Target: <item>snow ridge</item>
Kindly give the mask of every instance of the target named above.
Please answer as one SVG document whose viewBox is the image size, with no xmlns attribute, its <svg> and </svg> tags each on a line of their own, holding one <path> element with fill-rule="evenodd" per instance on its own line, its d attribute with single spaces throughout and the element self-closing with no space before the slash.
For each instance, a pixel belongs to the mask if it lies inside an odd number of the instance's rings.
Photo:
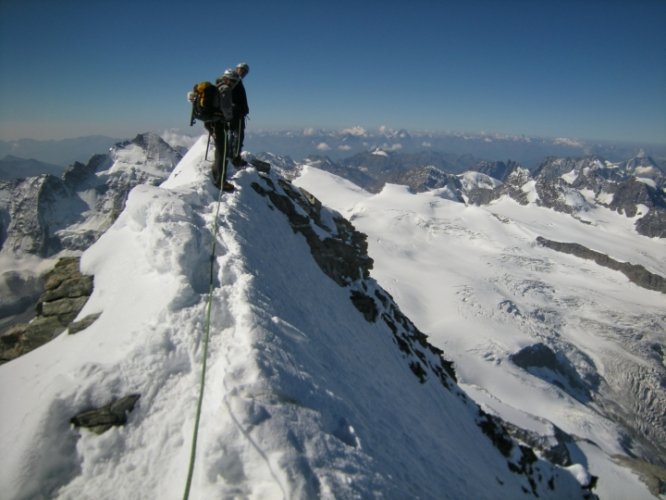
<svg viewBox="0 0 666 500">
<path fill-rule="evenodd" d="M 0 367 L 0 448 L 10 450 L 0 473 L 0 487 L 8 498 L 180 498 L 184 487 L 202 355 L 201 343 L 213 237 L 217 238 L 208 372 L 192 495 L 201 498 L 441 498 L 444 491 L 449 497 L 497 498 L 533 494 L 543 498 L 577 498 L 584 493 L 574 475 L 585 485 L 589 480 L 582 466 L 556 467 L 509 440 L 501 427 L 466 398 L 447 372 L 436 373 L 437 352 L 416 352 L 414 346 L 427 344 L 426 339 L 404 335 L 406 353 L 385 321 L 370 321 L 362 311 L 371 299 L 380 318 L 394 305 L 388 294 L 362 273 L 342 284 L 323 274 L 304 233 L 294 234 L 294 228 L 274 199 L 262 196 L 256 186 L 290 198 L 282 178 L 276 174 L 262 180 L 253 168 L 236 173 L 237 193 L 223 196 L 217 234 L 210 234 L 218 192 L 209 184 L 204 138 L 200 139 L 161 186 L 140 185 L 133 189 L 119 218 L 82 257 L 82 272 L 95 275 L 95 290 L 79 316 L 102 313 L 94 325 L 75 335 L 63 334 L 50 343 Z M 142 395 L 124 427 L 115 427 L 101 435 L 69 427 L 69 419 L 79 412 L 128 394 Z M 323 241 L 340 235 L 330 224 L 340 215 L 324 209 L 316 233 Z M 410 365 L 410 358 L 423 361 L 420 371 Z M 366 299 L 353 301 L 353 292 L 364 292 Z"/>
</svg>

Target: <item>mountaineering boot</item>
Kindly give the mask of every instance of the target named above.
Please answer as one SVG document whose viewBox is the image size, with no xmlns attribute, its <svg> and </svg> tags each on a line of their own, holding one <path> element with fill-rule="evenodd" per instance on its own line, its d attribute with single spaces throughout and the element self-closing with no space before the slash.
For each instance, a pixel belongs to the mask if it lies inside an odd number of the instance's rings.
<svg viewBox="0 0 666 500">
<path fill-rule="evenodd" d="M 225 181 L 224 182 L 222 186 L 222 190 L 225 192 L 231 192 L 235 191 L 236 188 L 234 184 L 233 184 L 229 182 Z"/>
</svg>

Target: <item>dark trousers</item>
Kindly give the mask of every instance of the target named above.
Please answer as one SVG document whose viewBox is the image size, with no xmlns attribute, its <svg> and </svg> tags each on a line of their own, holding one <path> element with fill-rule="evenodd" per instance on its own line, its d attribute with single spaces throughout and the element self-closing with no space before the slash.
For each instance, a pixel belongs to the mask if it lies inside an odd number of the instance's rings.
<svg viewBox="0 0 666 500">
<path fill-rule="evenodd" d="M 232 145 L 229 139 L 229 125 L 219 120 L 212 125 L 212 131 L 215 147 L 215 156 L 212 168 L 213 183 L 219 188 L 226 180 L 227 164 L 227 159 L 232 156 Z"/>
<path fill-rule="evenodd" d="M 245 116 L 243 116 L 239 118 L 234 118 L 232 121 L 232 128 L 234 137 L 233 152 L 233 158 L 239 158 L 243 148 L 245 132 Z"/>
</svg>

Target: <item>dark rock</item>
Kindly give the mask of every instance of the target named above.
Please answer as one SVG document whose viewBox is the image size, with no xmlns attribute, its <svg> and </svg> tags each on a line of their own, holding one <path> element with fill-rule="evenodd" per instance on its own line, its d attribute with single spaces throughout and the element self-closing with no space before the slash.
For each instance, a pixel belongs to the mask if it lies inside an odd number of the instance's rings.
<svg viewBox="0 0 666 500">
<path fill-rule="evenodd" d="M 578 257 L 594 261 L 599 265 L 622 272 L 632 282 L 642 287 L 647 289 L 666 293 L 666 278 L 652 273 L 640 265 L 617 261 L 604 254 L 592 250 L 582 245 L 574 243 L 565 243 L 552 241 L 542 237 L 537 237 L 536 242 L 545 247 L 561 252 L 574 255 Z"/>
<path fill-rule="evenodd" d="M 385 182 L 394 184 L 405 185 L 409 187 L 411 192 L 422 192 L 435 189 L 448 188 L 450 193 L 450 197 L 459 202 L 463 202 L 462 191 L 462 184 L 459 178 L 455 175 L 447 173 L 431 165 L 413 167 L 406 170 L 399 170 L 386 176 Z"/>
<path fill-rule="evenodd" d="M 57 286 L 53 286 L 48 282 L 45 287 L 47 289 L 41 298 L 43 302 L 48 302 L 71 298 L 88 297 L 92 293 L 93 285 L 93 280 L 91 276 L 82 276 L 76 275 L 71 269 L 67 271 L 66 276 L 71 276 L 65 278 L 58 282 Z"/>
<path fill-rule="evenodd" d="M 93 290 L 93 280 L 91 276 L 82 275 L 79 270 L 79 257 L 67 257 L 60 259 L 52 270 L 45 274 L 44 280 L 45 288 L 36 307 L 37 316 L 28 324 L 22 324 L 16 325 L 0 338 L 0 363 L 9 361 L 30 351 L 48 342 L 67 329 L 83 308 Z M 92 315 L 71 326 L 75 333 L 88 327 L 100 315 Z"/>
<path fill-rule="evenodd" d="M 513 301 L 507 299 L 502 301 L 498 305 L 498 309 L 499 309 L 507 313 L 516 317 L 522 317 L 522 313 L 518 307 Z"/>
<path fill-rule="evenodd" d="M 650 237 L 666 238 L 666 210 L 659 210 L 655 209 L 650 211 L 636 222 L 635 226 L 638 233 Z"/>
<path fill-rule="evenodd" d="M 74 298 L 64 298 L 52 301 L 51 302 L 41 301 L 41 313 L 43 316 L 50 317 L 54 316 L 68 318 L 74 313 L 74 318 L 83 307 L 87 301 L 88 297 L 86 296 L 81 296 Z M 68 324 L 72 320 L 64 320 L 64 322 Z"/>
<path fill-rule="evenodd" d="M 82 319 L 76 322 L 72 322 L 69 326 L 68 331 L 69 334 L 75 334 L 80 332 L 84 330 L 93 324 L 101 315 L 101 313 L 97 313 L 95 314 L 91 314 L 86 316 Z"/>
<path fill-rule="evenodd" d="M 547 207 L 564 213 L 571 214 L 588 209 L 590 205 L 582 194 L 578 190 L 573 188 L 561 178 L 550 179 L 538 178 L 535 183 L 535 187 L 538 195 L 537 202 L 538 205 Z"/>
<path fill-rule="evenodd" d="M 364 316 L 368 322 L 375 322 L 377 318 L 378 314 L 377 306 L 373 298 L 361 292 L 357 291 L 352 291 L 351 296 L 351 300 L 354 305 Z"/>
<path fill-rule="evenodd" d="M 505 457 L 509 457 L 514 447 L 514 443 L 509 436 L 507 432 L 497 419 L 479 409 L 479 417 L 477 421 L 477 424 L 481 429 L 490 439 L 494 445 Z"/>
<path fill-rule="evenodd" d="M 66 185 L 74 187 L 74 186 L 79 185 L 94 178 L 96 167 L 100 164 L 103 157 L 105 161 L 110 161 L 110 157 L 107 155 L 94 155 L 87 165 L 77 161 L 66 169 L 63 175 L 63 180 Z"/>
<path fill-rule="evenodd" d="M 22 355 L 48 342 L 58 336 L 65 328 L 58 317 L 52 316 L 38 316 L 33 321 L 26 325 L 23 337 L 20 343 L 20 350 L 19 355 Z"/>
<path fill-rule="evenodd" d="M 488 161 L 480 161 L 473 169 L 474 171 L 478 171 L 503 182 L 515 169 L 519 168 L 519 164 L 510 160 L 506 163 L 501 161 L 490 162 Z"/>
<path fill-rule="evenodd" d="M 652 187 L 633 178 L 621 183 L 617 186 L 612 202 L 609 207 L 629 217 L 634 217 L 637 213 L 637 205 L 646 205 L 650 210 L 659 209 L 664 209 L 663 196 Z"/>
<path fill-rule="evenodd" d="M 518 352 L 508 356 L 512 362 L 535 376 L 543 379 L 550 383 L 556 385 L 569 394 L 580 401 L 586 402 L 591 399 L 590 389 L 596 389 L 599 380 L 592 380 L 588 385 L 578 373 L 571 362 L 562 353 L 556 353 L 542 342 L 525 347 Z"/>
<path fill-rule="evenodd" d="M 70 421 L 75 427 L 84 427 L 89 429 L 96 434 L 101 434 L 109 429 L 113 426 L 119 426 L 127 424 L 127 414 L 132 411 L 136 403 L 140 399 L 140 394 L 131 394 L 120 399 L 112 401 L 103 407 L 82 412 L 73 417 Z"/>
<path fill-rule="evenodd" d="M 269 179 L 264 179 L 268 186 L 268 190 L 255 182 L 251 185 L 255 191 L 264 196 L 268 197 L 275 207 L 286 215 L 293 230 L 304 236 L 317 263 L 324 272 L 328 276 L 341 286 L 345 286 L 355 280 L 368 277 L 373 261 L 367 254 L 366 235 L 360 233 L 345 219 L 334 213 L 331 219 L 335 227 L 330 227 L 322 220 L 321 213 L 322 206 L 318 200 L 304 190 L 298 190 L 289 183 L 282 181 L 277 189 Z M 321 238 L 310 223 L 316 225 L 331 236 Z"/>
<path fill-rule="evenodd" d="M 27 324 L 19 324 L 13 326 L 4 334 L 0 338 L 0 365 L 17 357 L 21 354 L 21 341 L 24 337 L 28 326 Z"/>
<path fill-rule="evenodd" d="M 524 185 L 532 179 L 530 173 L 527 169 L 521 168 L 515 168 L 506 177 L 504 184 L 495 189 L 494 198 L 498 198 L 506 194 L 521 204 L 525 205 L 529 203 L 527 192 L 523 191 Z"/>
<path fill-rule="evenodd" d="M 574 463 L 569 449 L 578 449 L 574 438 L 558 427 L 551 424 L 554 434 L 552 443 L 547 436 L 543 436 L 536 432 L 521 428 L 509 422 L 502 420 L 502 424 L 512 437 L 538 451 L 550 462 L 564 467 L 568 467 Z"/>
</svg>

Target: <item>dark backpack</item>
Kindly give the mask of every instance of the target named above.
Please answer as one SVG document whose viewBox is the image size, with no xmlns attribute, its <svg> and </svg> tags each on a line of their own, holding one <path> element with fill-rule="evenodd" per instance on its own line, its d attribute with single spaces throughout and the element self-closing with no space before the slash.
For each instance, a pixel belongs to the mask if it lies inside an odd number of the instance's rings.
<svg viewBox="0 0 666 500">
<path fill-rule="evenodd" d="M 194 85 L 193 90 L 194 97 L 191 121 L 190 125 L 194 125 L 196 119 L 203 122 L 215 122 L 223 119 L 224 117 L 220 109 L 220 97 L 218 88 L 210 82 L 206 81 Z"/>
</svg>

